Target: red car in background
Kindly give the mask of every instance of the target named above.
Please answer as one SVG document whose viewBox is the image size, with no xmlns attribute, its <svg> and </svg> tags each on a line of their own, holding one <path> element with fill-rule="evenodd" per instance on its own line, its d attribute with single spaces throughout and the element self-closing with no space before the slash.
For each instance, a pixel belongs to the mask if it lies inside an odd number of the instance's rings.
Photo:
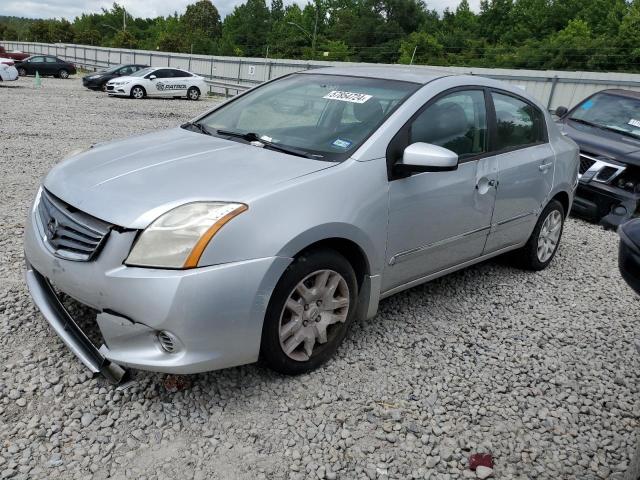
<svg viewBox="0 0 640 480">
<path fill-rule="evenodd" d="M 31 54 L 17 51 L 13 51 L 7 52 L 5 48 L 1 46 L 0 47 L 0 57 L 4 58 L 8 58 L 12 59 L 16 61 L 20 61 L 25 59 L 29 57 L 30 55 Z"/>
</svg>

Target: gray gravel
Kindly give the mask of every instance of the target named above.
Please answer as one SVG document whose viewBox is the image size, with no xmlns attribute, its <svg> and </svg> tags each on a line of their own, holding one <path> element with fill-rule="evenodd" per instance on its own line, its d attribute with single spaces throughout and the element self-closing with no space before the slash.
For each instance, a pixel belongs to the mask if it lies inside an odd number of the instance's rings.
<svg viewBox="0 0 640 480">
<path fill-rule="evenodd" d="M 113 99 L 83 89 L 79 80 L 44 79 L 42 91 L 33 89 L 33 79 L 20 79 L 14 87 L 0 86 L 0 199 L 0 478 L 178 478 L 191 479 L 423 478 L 440 479 L 476 478 L 466 467 L 469 454 L 489 451 L 495 458 L 495 479 L 620 479 L 634 450 L 640 417 L 640 357 L 633 348 L 633 337 L 640 337 L 639 301 L 619 277 L 616 265 L 617 235 L 577 220 L 569 220 L 558 256 L 547 271 L 526 274 L 497 261 L 477 266 L 384 300 L 376 319 L 356 324 L 333 362 L 314 373 L 287 379 L 255 365 L 188 377 L 191 386 L 173 394 L 164 387 L 164 375 L 136 372 L 129 388 L 121 391 L 90 375 L 61 343 L 33 307 L 22 280 L 22 238 L 24 217 L 41 177 L 67 152 L 91 143 L 176 125 L 212 105 L 211 101 L 152 100 L 136 101 Z"/>
</svg>

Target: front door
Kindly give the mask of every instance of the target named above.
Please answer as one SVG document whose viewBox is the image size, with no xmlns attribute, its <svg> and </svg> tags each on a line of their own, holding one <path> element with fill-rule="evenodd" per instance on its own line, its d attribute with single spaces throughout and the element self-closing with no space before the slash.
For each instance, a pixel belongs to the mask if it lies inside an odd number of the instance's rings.
<svg viewBox="0 0 640 480">
<path fill-rule="evenodd" d="M 547 139 L 544 115 L 537 107 L 519 97 L 507 93 L 492 92 L 491 95 L 495 109 L 496 127 L 496 144 L 498 168 L 498 184 L 492 230 L 487 243 L 486 253 L 492 252 L 525 242 L 534 228 L 539 213 L 546 203 L 553 181 L 555 155 Z"/>
<path fill-rule="evenodd" d="M 406 127 L 407 145 L 417 142 L 424 142 L 444 147 L 459 155 L 459 165 L 455 171 L 418 173 L 406 178 L 391 178 L 390 185 L 388 240 L 383 292 L 399 286 L 481 256 L 488 236 L 495 199 L 495 184 L 497 176 L 496 158 L 487 155 L 489 140 L 487 125 L 485 93 L 483 89 L 457 89 L 434 98 Z"/>
<path fill-rule="evenodd" d="M 29 59 L 29 60 L 25 65 L 28 74 L 34 74 L 35 76 L 36 71 L 41 75 L 46 74 L 43 68 L 45 65 L 45 61 L 44 57 L 40 56 L 36 56 Z"/>
</svg>

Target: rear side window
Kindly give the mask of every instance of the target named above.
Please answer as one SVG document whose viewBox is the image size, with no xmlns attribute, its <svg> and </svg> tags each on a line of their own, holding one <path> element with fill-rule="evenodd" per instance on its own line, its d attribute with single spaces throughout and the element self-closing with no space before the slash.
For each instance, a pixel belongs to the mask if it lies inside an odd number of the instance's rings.
<svg viewBox="0 0 640 480">
<path fill-rule="evenodd" d="M 47 63 L 60 63 L 58 59 L 54 57 L 45 57 Z"/>
<path fill-rule="evenodd" d="M 545 136 L 544 132 L 545 126 L 542 113 L 539 109 L 524 101 L 509 95 L 492 92 L 492 96 L 496 114 L 496 151 L 525 146 L 538 143 L 545 140 Z"/>
<path fill-rule="evenodd" d="M 437 145 L 448 149 L 456 153 L 462 158 L 478 155 L 487 151 L 487 126 L 484 94 L 483 90 L 470 90 L 468 91 L 456 91 L 439 99 L 429 106 L 414 119 L 410 127 L 410 143 L 422 142 Z"/>
</svg>

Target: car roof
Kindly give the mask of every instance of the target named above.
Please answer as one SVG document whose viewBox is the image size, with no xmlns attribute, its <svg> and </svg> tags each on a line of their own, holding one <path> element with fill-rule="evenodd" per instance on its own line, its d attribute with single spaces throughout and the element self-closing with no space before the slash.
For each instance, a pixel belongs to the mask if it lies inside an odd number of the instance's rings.
<svg viewBox="0 0 640 480">
<path fill-rule="evenodd" d="M 640 92 L 630 90 L 620 89 L 607 89 L 596 93 L 604 93 L 616 95 L 621 96 L 629 97 L 633 98 L 640 99 Z"/>
<path fill-rule="evenodd" d="M 349 76 L 395 80 L 410 82 L 421 84 L 425 84 L 442 77 L 451 75 L 444 72 L 440 73 L 428 71 L 428 73 L 421 69 L 398 66 L 352 66 L 343 67 L 330 67 L 308 70 L 301 73 L 312 74 L 319 74 Z"/>
</svg>

